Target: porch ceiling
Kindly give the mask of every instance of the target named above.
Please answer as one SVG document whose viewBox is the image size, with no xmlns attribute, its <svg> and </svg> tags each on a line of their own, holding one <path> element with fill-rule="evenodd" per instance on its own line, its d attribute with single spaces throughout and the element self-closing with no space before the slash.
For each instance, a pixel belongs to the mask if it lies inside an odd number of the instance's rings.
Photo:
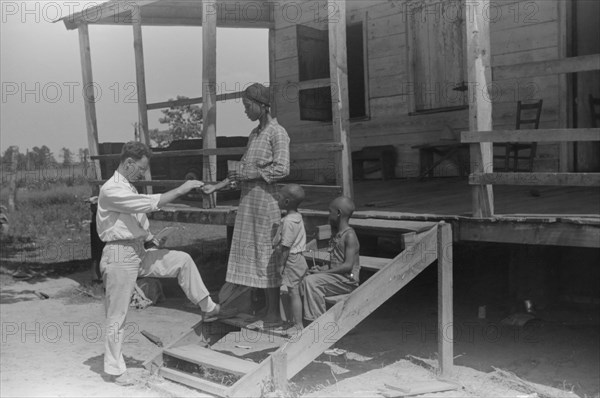
<svg viewBox="0 0 600 398">
<path fill-rule="evenodd" d="M 151 26 L 202 26 L 202 0 L 139 0 L 129 1 L 112 0 L 62 18 L 67 30 L 76 29 L 80 24 L 109 25 L 131 25 L 132 18 L 139 10 L 141 13 L 142 25 Z M 268 28 L 273 26 L 273 4 L 267 1 L 255 2 L 241 2 L 237 0 L 218 0 L 216 4 L 217 20 L 217 27 L 254 28 Z"/>
</svg>

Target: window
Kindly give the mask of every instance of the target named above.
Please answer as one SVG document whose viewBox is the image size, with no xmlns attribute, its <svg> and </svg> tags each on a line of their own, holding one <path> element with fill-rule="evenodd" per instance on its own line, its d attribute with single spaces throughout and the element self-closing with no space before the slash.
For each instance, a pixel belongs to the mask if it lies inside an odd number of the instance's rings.
<svg viewBox="0 0 600 398">
<path fill-rule="evenodd" d="M 299 89 L 300 120 L 325 121 L 332 121 L 331 89 L 330 87 L 329 48 L 328 31 L 317 29 L 302 25 L 297 25 L 297 35 L 299 78 L 299 82 L 308 82 L 321 79 L 325 79 L 327 83 L 321 82 L 314 87 Z M 363 34 L 363 22 L 358 22 L 347 27 L 347 53 L 348 75 L 349 107 L 350 118 L 366 117 L 365 64 Z"/>
<path fill-rule="evenodd" d="M 461 109 L 467 107 L 466 72 L 464 64 L 464 32 L 463 11 L 460 1 L 454 0 L 433 0 L 411 5 L 409 16 L 408 43 L 409 74 L 413 84 L 412 109 L 416 112 L 437 110 L 441 111 L 457 108 Z"/>
</svg>

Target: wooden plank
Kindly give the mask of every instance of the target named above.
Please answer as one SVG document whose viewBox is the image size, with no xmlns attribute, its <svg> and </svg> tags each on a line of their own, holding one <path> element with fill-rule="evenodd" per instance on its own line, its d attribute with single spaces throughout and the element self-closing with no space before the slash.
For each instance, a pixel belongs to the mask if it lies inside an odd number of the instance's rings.
<svg viewBox="0 0 600 398">
<path fill-rule="evenodd" d="M 162 367 L 159 370 L 159 375 L 163 377 L 195 388 L 202 391 L 222 397 L 226 396 L 227 387 L 204 379 L 199 378 L 187 373 L 173 369 Z"/>
<path fill-rule="evenodd" d="M 281 395 L 278 396 L 285 396 L 285 393 L 288 392 L 289 388 L 287 380 L 287 353 L 277 352 L 271 355 L 271 379 L 273 383 L 274 390 Z"/>
<path fill-rule="evenodd" d="M 344 195 L 350 197 L 354 197 L 351 161 L 348 88 L 346 40 L 346 0 L 327 0 L 327 10 L 335 10 L 329 14 L 328 26 L 329 44 L 329 58 L 331 87 L 333 136 L 335 142 L 343 144 L 343 150 L 335 155 L 336 162 L 336 184 L 342 186 Z"/>
<path fill-rule="evenodd" d="M 479 11 L 469 15 L 471 8 L 468 0 L 464 0 L 465 4 L 464 8 L 467 49 L 468 81 L 475 84 L 468 84 L 469 102 L 469 130 L 474 131 L 487 131 L 492 130 L 492 102 L 488 93 L 483 92 L 492 84 L 490 59 L 491 51 L 489 29 L 489 19 L 485 18 Z M 491 185 L 472 186 L 472 213 L 474 217 L 488 217 L 494 214 L 494 204 L 493 189 Z M 471 165 L 473 173 L 491 172 L 493 168 L 493 154 L 492 143 L 481 143 L 471 146 Z M 490 0 L 482 0 L 477 5 L 486 9 L 490 6 Z"/>
<path fill-rule="evenodd" d="M 132 14 L 132 20 L 134 43 L 135 67 L 136 71 L 136 80 L 138 107 L 138 130 L 141 134 L 141 141 L 150 147 L 150 140 L 148 128 L 148 117 L 147 104 L 143 47 L 141 22 L 142 18 L 138 7 L 137 13 Z M 150 163 L 145 173 L 145 180 L 152 180 Z M 146 193 L 152 194 L 152 186 L 146 188 Z"/>
<path fill-rule="evenodd" d="M 495 173 L 473 174 L 469 176 L 469 184 L 516 185 L 535 186 L 539 185 L 546 186 L 581 186 L 600 187 L 600 173 L 549 173 L 535 172 L 533 173 Z"/>
<path fill-rule="evenodd" d="M 81 66 L 82 72 L 82 81 L 84 89 L 84 102 L 88 148 L 91 159 L 99 154 L 98 135 L 96 109 L 95 105 L 96 101 L 94 94 L 94 85 L 91 61 L 91 53 L 89 37 L 89 30 L 87 24 L 83 24 L 78 27 Z M 100 165 L 98 161 L 92 161 L 94 171 L 96 178 L 103 178 L 101 171 Z"/>
<path fill-rule="evenodd" d="M 571 33 L 569 24 L 571 19 L 570 10 L 573 4 L 565 2 L 558 2 L 557 6 L 558 20 L 558 53 L 560 58 L 563 59 L 567 57 L 570 51 Z M 561 74 L 558 78 L 559 87 L 558 92 L 559 107 L 558 116 L 559 122 L 558 126 L 572 126 L 569 120 L 570 114 L 573 110 L 572 102 L 573 96 L 571 92 L 574 86 L 568 83 L 573 80 L 573 75 Z M 573 144 L 565 142 L 559 142 L 558 171 L 561 172 L 575 171 L 573 163 Z"/>
<path fill-rule="evenodd" d="M 451 225 L 442 222 L 438 225 L 437 232 L 438 288 L 438 358 L 440 374 L 447 377 L 452 375 L 453 371 L 453 345 L 454 341 L 453 328 L 453 246 Z"/>
<path fill-rule="evenodd" d="M 466 143 L 480 143 L 484 142 L 491 143 L 518 142 L 556 142 L 593 141 L 600 141 L 600 128 L 562 128 L 558 129 L 534 129 L 512 130 L 476 131 L 465 131 L 461 132 L 461 142 Z"/>
<path fill-rule="evenodd" d="M 144 22 L 144 26 L 202 26 L 202 18 L 182 17 L 184 18 L 145 17 Z M 224 20 L 218 17 L 217 22 L 217 27 L 222 28 L 234 28 L 257 29 L 268 29 L 274 26 L 273 22 L 267 21 L 251 21 L 235 20 L 232 18 Z M 94 24 L 107 25 L 114 25 L 115 23 L 110 19 L 102 19 Z"/>
<path fill-rule="evenodd" d="M 401 387 L 387 384 L 384 385 L 389 389 L 396 392 L 385 391 L 380 394 L 387 398 L 395 398 L 408 397 L 416 395 L 420 395 L 445 391 L 457 390 L 461 387 L 456 384 L 434 380 L 428 380 L 428 381 L 404 383 Z"/>
<path fill-rule="evenodd" d="M 201 346 L 196 344 L 188 344 L 188 345 L 166 348 L 163 352 L 164 355 L 168 355 L 190 362 L 200 365 L 238 375 L 243 375 L 248 373 L 255 369 L 258 365 L 256 363 L 218 352 Z"/>
<path fill-rule="evenodd" d="M 229 206 L 221 206 L 211 209 L 204 209 L 181 204 L 171 204 L 161 208 L 161 210 L 154 212 L 148 214 L 149 218 L 159 221 L 163 221 L 187 223 L 194 223 L 212 225 L 221 225 L 234 226 L 237 208 Z"/>
<path fill-rule="evenodd" d="M 243 147 L 228 147 L 226 148 L 198 149 L 154 152 L 152 157 L 181 157 L 192 156 L 215 155 L 237 155 L 244 154 L 247 148 Z M 341 152 L 343 148 L 343 145 L 339 143 L 329 142 L 322 142 L 320 143 L 294 144 L 290 145 L 290 154 L 314 153 Z M 120 154 L 108 154 L 104 155 L 97 155 L 89 157 L 92 159 L 119 159 Z"/>
<path fill-rule="evenodd" d="M 113 2 L 107 2 L 94 5 L 90 3 L 90 7 L 84 7 L 83 10 L 64 17 L 60 19 L 64 22 L 65 26 L 68 30 L 76 29 L 89 23 L 97 24 L 98 23 L 108 23 L 120 25 L 123 25 L 125 16 L 121 17 L 120 13 L 130 12 L 150 4 L 161 0 L 136 0 L 135 4 L 117 5 Z M 130 24 L 128 20 L 126 24 Z"/>
<path fill-rule="evenodd" d="M 504 54 L 530 51 L 545 47 L 556 47 L 558 43 L 557 21 L 549 21 L 547 22 L 532 24 L 525 24 L 521 23 L 519 27 L 515 29 L 494 32 L 493 38 L 494 54 Z M 481 12 L 474 13 L 481 15 Z M 476 9 L 481 10 L 478 6 Z"/>
<path fill-rule="evenodd" d="M 350 226 L 357 230 L 367 229 L 373 231 L 384 233 L 391 233 L 400 234 L 408 232 L 413 232 L 420 233 L 430 229 L 437 223 L 415 221 L 397 220 L 367 219 L 350 218 Z"/>
<path fill-rule="evenodd" d="M 279 88 L 277 83 L 276 64 L 276 54 L 277 32 L 274 28 L 270 28 L 268 35 L 269 66 L 269 81 L 271 106 L 270 107 L 270 112 L 273 118 L 277 118 L 277 105 Z"/>
<path fill-rule="evenodd" d="M 216 56 L 217 14 L 217 5 L 215 0 L 202 0 L 203 23 L 202 30 L 202 91 L 203 97 L 202 114 L 203 120 L 202 139 L 203 149 L 211 149 L 216 148 L 216 124 L 217 116 L 216 93 Z M 203 156 L 203 181 L 216 181 L 217 169 L 217 160 L 215 155 Z M 204 208 L 214 208 L 216 205 L 217 194 L 203 195 L 202 202 Z"/>
<path fill-rule="evenodd" d="M 388 264 L 393 260 L 389 258 L 382 258 L 369 256 L 365 256 L 361 255 L 359 259 L 361 270 L 367 270 L 371 271 L 376 272 L 384 268 Z M 303 254 L 309 266 L 313 266 L 313 260 L 316 265 L 330 264 L 330 253 L 325 250 L 315 250 L 304 252 Z"/>
<path fill-rule="evenodd" d="M 269 355 L 287 341 L 287 336 L 280 336 L 272 334 L 265 334 L 258 330 L 253 330 L 241 328 L 236 325 L 235 328 L 240 330 L 230 332 L 211 346 L 211 349 L 241 358 L 245 360 L 251 359 L 257 363 L 261 362 Z M 220 321 L 219 325 L 223 325 Z"/>
<path fill-rule="evenodd" d="M 281 347 L 278 351 L 288 355 L 288 368 L 287 379 L 291 378 L 358 324 L 390 297 L 402 288 L 437 258 L 437 226 L 429 231 L 421 235 L 413 247 L 407 249 L 390 262 L 386 267 L 367 280 L 345 299 L 337 304 L 303 330 L 301 334 Z M 270 377 L 270 365 L 267 361 L 262 363 L 252 372 L 244 376 L 227 391 L 230 397 L 260 396 L 262 383 Z"/>
<path fill-rule="evenodd" d="M 150 147 L 150 140 L 148 132 L 148 124 L 147 101 L 145 77 L 145 71 L 142 34 L 141 21 L 141 15 L 132 16 L 133 20 L 134 52 L 135 56 L 136 82 L 138 106 L 138 120 L 143 142 Z"/>
<path fill-rule="evenodd" d="M 163 102 L 148 104 L 146 109 L 151 110 L 160 109 L 186 105 L 199 104 L 203 103 L 203 97 L 196 97 L 194 98 L 189 98 L 176 100 L 172 100 Z M 216 97 L 217 102 L 221 101 L 225 101 L 229 100 L 242 98 L 243 94 L 243 90 L 239 92 L 235 92 L 222 94 L 218 94 Z"/>
<path fill-rule="evenodd" d="M 600 227 L 596 225 L 582 225 L 571 223 L 533 223 L 493 221 L 489 222 L 481 222 L 466 219 L 461 221 L 458 231 L 460 241 L 472 241 L 540 245 L 570 246 L 581 247 L 600 248 Z"/>
<path fill-rule="evenodd" d="M 361 269 L 366 269 L 372 271 L 377 271 L 382 269 L 393 260 L 388 258 L 383 258 L 368 256 L 364 256 L 360 255 L 359 258 Z"/>
<path fill-rule="evenodd" d="M 319 78 L 321 79 L 316 79 L 301 81 L 297 83 L 298 90 L 303 90 L 327 87 L 331 86 L 331 82 L 330 78 Z"/>
<path fill-rule="evenodd" d="M 325 194 L 336 195 L 342 195 L 342 187 L 335 185 L 319 185 L 299 184 L 305 191 L 321 195 Z M 277 184 L 278 189 L 287 184 Z"/>
<path fill-rule="evenodd" d="M 315 185 L 299 184 L 305 191 L 321 195 L 325 194 L 336 195 L 341 194 L 343 187 L 330 185 Z M 140 186 L 144 187 L 153 186 L 157 186 L 172 187 L 181 185 L 187 180 L 141 180 L 133 182 L 133 186 Z M 94 186 L 102 186 L 107 180 L 93 180 L 88 182 Z M 277 184 L 278 188 L 286 184 Z M 207 181 L 207 183 L 213 183 L 216 181 Z"/>
<path fill-rule="evenodd" d="M 600 54 L 592 54 L 566 58 L 525 63 L 510 65 L 497 66 L 493 68 L 493 74 L 494 80 L 499 80 L 515 78 L 532 77 L 570 73 L 574 73 L 600 70 Z"/>
<path fill-rule="evenodd" d="M 268 335 L 271 340 L 275 342 L 275 339 L 280 338 L 287 335 L 285 330 L 281 328 L 274 328 L 266 327 L 258 321 L 256 317 L 252 315 L 243 313 L 238 313 L 235 317 L 223 319 L 220 320 L 220 323 L 231 326 L 243 329 L 247 332 L 247 335 L 259 337 L 261 335 Z"/>
</svg>

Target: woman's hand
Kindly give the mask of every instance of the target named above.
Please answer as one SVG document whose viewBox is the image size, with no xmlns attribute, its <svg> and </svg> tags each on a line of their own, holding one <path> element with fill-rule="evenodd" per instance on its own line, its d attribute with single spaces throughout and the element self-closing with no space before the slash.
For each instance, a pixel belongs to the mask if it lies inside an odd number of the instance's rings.
<svg viewBox="0 0 600 398">
<path fill-rule="evenodd" d="M 216 187 L 216 185 L 209 184 L 202 186 L 202 193 L 206 195 L 209 195 L 213 193 L 217 190 Z"/>
<path fill-rule="evenodd" d="M 316 267 L 309 268 L 308 273 L 311 274 L 320 273 L 321 271 L 321 266 L 314 266 Z"/>
<path fill-rule="evenodd" d="M 228 175 L 228 179 L 235 181 L 241 181 L 254 180 L 260 178 L 260 174 L 255 166 L 247 163 L 241 163 L 239 168 L 233 170 L 229 170 Z"/>
</svg>

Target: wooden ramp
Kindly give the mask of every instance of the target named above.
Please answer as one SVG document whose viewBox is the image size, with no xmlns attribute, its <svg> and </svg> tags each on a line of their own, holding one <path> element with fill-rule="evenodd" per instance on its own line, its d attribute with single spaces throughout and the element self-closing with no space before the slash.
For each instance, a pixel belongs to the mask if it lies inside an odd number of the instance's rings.
<svg viewBox="0 0 600 398">
<path fill-rule="evenodd" d="M 144 364 L 146 368 L 168 379 L 223 397 L 259 397 L 274 389 L 285 389 L 287 381 L 299 372 L 351 330 L 382 304 L 406 285 L 429 265 L 438 259 L 438 334 L 440 373 L 447 375 L 452 371 L 453 358 L 452 311 L 452 234 L 450 224 L 440 223 L 423 223 L 408 234 L 405 249 L 395 258 L 386 260 L 362 257 L 376 273 L 353 292 L 343 297 L 325 313 L 296 336 L 289 337 L 270 329 L 250 330 L 246 328 L 251 322 L 249 316 L 242 315 L 232 319 L 209 323 L 199 322 L 187 333 L 164 349 L 160 349 Z"/>
</svg>

